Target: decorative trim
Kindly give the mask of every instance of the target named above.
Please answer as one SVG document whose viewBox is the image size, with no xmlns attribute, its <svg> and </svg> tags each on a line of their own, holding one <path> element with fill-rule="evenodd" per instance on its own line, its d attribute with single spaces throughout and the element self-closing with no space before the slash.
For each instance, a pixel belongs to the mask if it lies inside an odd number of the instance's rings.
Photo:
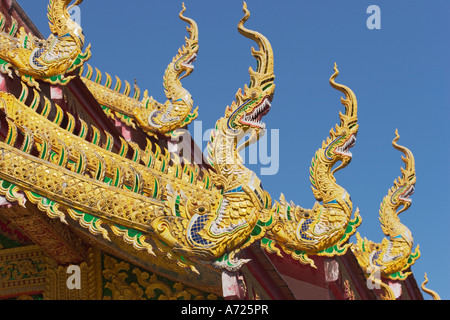
<svg viewBox="0 0 450 320">
<path fill-rule="evenodd" d="M 46 279 L 46 267 L 48 262 L 47 257 L 42 249 L 36 245 L 21 247 L 0 250 L 0 298 L 7 298 L 22 295 L 32 295 L 44 292 Z"/>
</svg>

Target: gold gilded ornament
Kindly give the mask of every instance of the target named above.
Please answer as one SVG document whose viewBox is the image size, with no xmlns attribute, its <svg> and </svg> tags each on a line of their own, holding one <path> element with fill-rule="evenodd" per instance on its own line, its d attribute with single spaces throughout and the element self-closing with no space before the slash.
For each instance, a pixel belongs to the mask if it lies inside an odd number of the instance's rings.
<svg viewBox="0 0 450 320">
<path fill-rule="evenodd" d="M 378 270 L 382 277 L 388 278 L 394 280 L 404 280 L 411 272 L 407 271 L 415 262 L 420 256 L 419 246 L 413 253 L 413 239 L 411 231 L 404 225 L 400 221 L 398 215 L 402 212 L 406 211 L 411 205 L 412 201 L 410 197 L 413 194 L 416 181 L 415 165 L 413 153 L 407 148 L 397 144 L 399 137 L 397 129 L 396 136 L 392 143 L 394 148 L 404 153 L 402 159 L 405 164 L 405 168 L 401 168 L 402 176 L 395 180 L 393 186 L 388 192 L 381 203 L 379 212 L 382 231 L 386 236 L 381 243 L 375 243 L 362 237 L 357 233 L 357 243 L 351 247 L 360 265 L 368 275 Z"/>
<path fill-rule="evenodd" d="M 257 61 L 257 70 L 249 69 L 250 83 L 236 93 L 235 101 L 225 109 L 225 116 L 218 120 L 208 145 L 208 160 L 213 170 L 208 171 L 195 165 L 182 164 L 179 158 L 149 141 L 146 150 L 141 150 L 137 144 L 122 140 L 119 152 L 112 152 L 112 134 L 104 133 L 105 144 L 101 144 L 102 134 L 97 128 L 88 126 L 82 121 L 77 133 L 74 132 L 74 117 L 68 115 L 67 127 L 61 128 L 64 112 L 46 98 L 42 101 L 39 93 L 34 89 L 32 103 L 27 106 L 28 88 L 24 86 L 19 98 L 0 92 L 0 108 L 6 113 L 9 125 L 8 138 L 0 144 L 0 178 L 4 179 L 0 191 L 9 201 L 20 200 L 20 190 L 47 215 L 65 222 L 66 215 L 77 221 L 91 233 L 110 240 L 110 232 L 135 248 L 153 255 L 155 251 L 147 240 L 151 238 L 158 248 L 181 266 L 190 268 L 196 273 L 195 263 L 202 263 L 234 272 L 249 260 L 239 258 L 239 252 L 259 239 L 267 250 L 275 250 L 274 243 L 303 262 L 312 262 L 307 254 L 332 255 L 345 253 L 349 245 L 345 243 L 360 221 L 358 212 L 351 221 L 352 205 L 348 193 L 335 182 L 334 172 L 346 166 L 351 160 L 349 149 L 353 146 L 358 127 L 356 99 L 350 89 L 333 81 L 338 74 L 337 68 L 329 83 L 347 96 L 342 101 L 346 108 L 345 114 L 340 114 L 341 124 L 332 130 L 313 160 L 311 174 L 314 195 L 323 205 L 317 204 L 312 211 L 291 205 L 293 210 L 282 200 L 273 207 L 270 195 L 264 190 L 258 176 L 244 165 L 239 152 L 259 139 L 264 132 L 265 125 L 261 120 L 270 110 L 275 88 L 273 49 L 264 35 L 243 26 L 251 15 L 243 2 L 244 17 L 238 22 L 238 32 L 258 44 L 258 50 L 252 49 L 252 54 Z M 182 88 L 179 80 L 192 72 L 192 63 L 197 51 L 197 28 L 195 22 L 183 16 L 184 8 L 179 16 L 189 23 L 190 37 L 169 66 L 165 78 L 166 93 L 173 103 L 190 100 L 190 95 Z M 19 134 L 26 137 L 20 149 L 14 146 Z M 135 151 L 132 160 L 126 157 L 129 147 Z M 338 161 L 342 162 L 338 169 L 331 170 Z M 100 82 L 101 75 L 98 71 L 96 84 Z M 250 139 L 240 142 L 249 133 Z M 52 113 L 55 119 L 48 119 Z"/>
<path fill-rule="evenodd" d="M 101 84 L 102 76 L 101 72 L 96 68 L 96 79 L 91 81 L 93 73 L 92 67 L 88 66 L 87 74 L 81 78 L 109 116 L 113 118 L 118 117 L 124 124 L 134 127 L 136 123 L 141 129 L 151 135 L 157 133 L 171 135 L 174 130 L 187 126 L 198 116 L 197 109 L 192 112 L 193 106 L 193 101 L 189 92 L 182 87 L 181 80 L 192 73 L 194 69 L 193 63 L 196 59 L 198 51 L 198 28 L 195 21 L 182 15 L 186 9 L 183 2 L 183 8 L 178 17 L 190 25 L 186 28 L 190 36 L 185 38 L 186 42 L 181 48 L 166 69 L 163 79 L 165 94 L 167 99 L 166 103 L 161 103 L 148 96 L 148 90 L 144 92 L 143 100 L 139 101 L 140 91 L 136 84 L 134 97 L 129 96 L 130 92 L 130 84 L 125 81 L 125 90 L 121 93 L 122 81 L 116 77 L 116 84 L 113 90 L 111 76 L 106 73 L 106 81 L 104 85 Z"/>
<path fill-rule="evenodd" d="M 424 280 L 422 284 L 421 285 L 422 290 L 428 294 L 434 299 L 432 300 L 441 300 L 440 296 L 434 291 L 425 287 L 425 286 L 428 282 L 428 278 L 426 273 L 425 272 L 424 279 Z"/>
<path fill-rule="evenodd" d="M 102 296 L 104 300 L 217 300 L 217 296 L 186 286 L 178 282 L 173 282 L 167 279 L 162 278 L 153 273 L 150 274 L 134 266 L 122 261 L 118 261 L 114 258 L 105 254 L 103 259 L 105 267 L 103 271 L 103 276 L 105 283 L 105 288 L 109 290 L 110 294 Z M 136 278 L 137 282 L 130 281 L 131 278 Z"/>
<path fill-rule="evenodd" d="M 341 101 L 345 108 L 345 114 L 339 113 L 341 123 L 334 128 L 330 130 L 330 136 L 322 143 L 322 147 L 317 150 L 310 167 L 310 178 L 312 190 L 316 200 L 323 203 L 316 202 L 312 209 L 306 209 L 286 201 L 283 194 L 278 202 L 273 207 L 274 214 L 278 216 L 278 222 L 268 233 L 261 243 L 268 252 L 279 252 L 277 245 L 284 251 L 304 264 L 309 264 L 315 267 L 313 260 L 308 255 L 321 255 L 328 256 L 345 254 L 351 244 L 345 243 L 361 222 L 359 210 L 355 210 L 355 218 L 351 219 L 353 208 L 352 202 L 348 193 L 345 189 L 336 183 L 334 173 L 348 165 L 353 157 L 349 149 L 354 146 L 358 130 L 357 117 L 357 101 L 355 95 L 348 87 L 336 83 L 335 79 L 339 73 L 335 64 L 335 72 L 330 79 L 331 86 L 345 94 Z M 338 161 L 342 162 L 337 168 L 333 168 Z"/>
<path fill-rule="evenodd" d="M 48 16 L 50 28 L 52 33 L 47 39 L 43 40 L 25 32 L 23 28 L 20 28 L 17 37 L 17 22 L 13 21 L 12 26 L 9 32 L 3 31 L 4 23 L 0 23 L 0 60 L 1 70 L 12 76 L 11 66 L 21 78 L 30 85 L 39 86 L 35 79 L 49 82 L 53 84 L 65 84 L 75 76 L 69 74 L 91 57 L 90 45 L 84 53 L 82 51 L 85 39 L 81 27 L 71 19 L 69 11 L 72 7 L 80 4 L 83 0 L 76 0 L 74 4 L 69 7 L 67 6 L 74 0 L 50 0 L 48 7 Z M 4 22 L 5 17 L 0 12 L 0 21 Z"/>
</svg>

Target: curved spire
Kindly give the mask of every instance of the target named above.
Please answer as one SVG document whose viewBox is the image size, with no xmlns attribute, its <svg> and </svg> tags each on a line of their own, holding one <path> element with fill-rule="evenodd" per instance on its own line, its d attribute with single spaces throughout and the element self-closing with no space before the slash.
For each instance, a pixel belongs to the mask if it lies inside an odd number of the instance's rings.
<svg viewBox="0 0 450 320">
<path fill-rule="evenodd" d="M 260 33 L 256 31 L 250 30 L 244 27 L 244 23 L 249 19 L 250 15 L 246 2 L 244 0 L 243 5 L 243 11 L 245 14 L 243 18 L 239 21 L 238 25 L 238 29 L 239 33 L 248 38 L 256 42 L 259 46 L 259 50 L 257 51 L 252 47 L 252 55 L 256 58 L 258 63 L 256 73 L 250 66 L 250 71 L 251 81 L 250 88 L 262 85 L 264 80 L 271 80 L 269 78 L 274 76 L 274 59 L 272 47 L 270 43 L 266 37 Z"/>
<path fill-rule="evenodd" d="M 191 63 L 196 59 L 197 54 L 198 50 L 198 27 L 195 21 L 192 19 L 183 15 L 186 10 L 186 8 L 183 1 L 182 6 L 182 10 L 179 14 L 179 18 L 189 24 L 186 29 L 189 34 L 189 38 L 185 37 L 186 42 L 185 47 L 181 48 L 179 52 L 184 52 L 188 48 L 192 50 L 192 54 Z M 192 64 L 186 69 L 184 73 L 179 79 L 180 80 L 187 76 L 191 74 L 194 68 Z"/>
<path fill-rule="evenodd" d="M 188 23 L 187 30 L 190 36 L 185 38 L 185 43 L 178 51 L 166 68 L 163 78 L 164 91 L 167 99 L 163 104 L 148 96 L 148 92 L 144 91 L 144 97 L 140 106 L 133 108 L 132 113 L 139 127 L 149 134 L 159 133 L 166 135 L 171 135 L 173 131 L 187 125 L 197 117 L 197 108 L 192 114 L 193 102 L 191 94 L 181 85 L 181 79 L 191 74 L 194 69 L 193 62 L 196 60 L 199 47 L 198 44 L 198 28 L 196 22 L 192 19 L 184 16 L 186 8 L 183 2 L 182 9 L 179 14 L 180 19 Z"/>
<path fill-rule="evenodd" d="M 49 21 L 49 26 L 52 33 L 47 39 L 41 39 L 26 33 L 24 28 L 20 28 L 17 37 L 15 34 L 16 27 L 7 34 L 0 32 L 0 41 L 2 45 L 0 49 L 0 58 L 12 65 L 22 80 L 30 86 L 34 86 L 39 89 L 39 83 L 35 80 L 42 80 L 54 84 L 66 85 L 76 75 L 69 75 L 72 71 L 81 66 L 91 57 L 90 44 L 82 54 L 85 39 L 81 26 L 72 20 L 68 10 L 74 6 L 80 4 L 82 0 L 76 0 L 72 6 L 67 6 L 74 0 L 49 0 L 47 17 Z"/>
<path fill-rule="evenodd" d="M 198 41 L 198 27 L 195 21 L 192 19 L 183 15 L 186 10 L 186 8 L 184 2 L 182 4 L 182 10 L 179 14 L 180 19 L 181 19 L 189 24 L 190 25 L 186 28 L 190 36 L 189 40 L 194 41 Z"/>
<path fill-rule="evenodd" d="M 428 282 L 427 273 L 425 273 L 424 276 L 424 280 L 422 284 L 421 285 L 422 290 L 426 293 L 430 295 L 433 299 L 434 300 L 441 300 L 440 296 L 434 291 L 425 287 L 425 283 L 426 285 Z"/>
<path fill-rule="evenodd" d="M 401 223 L 398 214 L 408 209 L 411 204 L 410 197 L 414 191 L 415 177 L 414 158 L 410 150 L 397 144 L 399 137 L 397 129 L 392 143 L 395 148 L 401 151 L 406 155 L 402 158 L 406 165 L 406 169 L 402 169 L 402 176 L 395 180 L 393 185 L 383 199 L 380 205 L 379 214 L 379 220 L 381 224 L 381 228 L 385 236 L 380 244 L 360 237 L 357 233 L 357 245 L 352 248 L 359 263 L 366 273 L 370 273 L 371 268 L 379 268 L 382 276 L 394 280 L 405 280 L 411 273 L 410 268 L 420 256 L 419 246 L 417 246 L 414 252 L 412 251 L 414 240 L 411 232 L 408 227 Z M 397 210 L 402 206 L 402 210 Z"/>
<path fill-rule="evenodd" d="M 335 89 L 341 92 L 345 95 L 345 98 L 341 97 L 341 102 L 345 107 L 345 113 L 339 112 L 340 121 L 340 125 L 337 125 L 330 130 L 330 135 L 324 143 L 323 147 L 328 144 L 327 150 L 331 150 L 342 141 L 346 142 L 342 145 L 338 146 L 334 151 L 335 156 L 328 157 L 334 165 L 338 161 L 342 162 L 330 173 L 333 175 L 338 171 L 346 167 L 353 157 L 349 149 L 355 144 L 357 132 L 359 127 L 357 113 L 357 100 L 355 95 L 349 87 L 335 82 L 335 80 L 339 73 L 336 63 L 334 63 L 334 72 L 329 81 L 330 85 Z"/>
<path fill-rule="evenodd" d="M 329 81 L 330 85 L 335 89 L 341 92 L 345 95 L 345 99 L 341 97 L 341 102 L 345 107 L 346 111 L 344 116 L 341 112 L 340 114 L 341 122 L 341 127 L 347 127 L 351 128 L 353 126 L 357 123 L 357 100 L 355 95 L 351 89 L 344 85 L 336 83 L 335 80 L 339 73 L 336 63 L 334 65 L 334 73 L 331 77 Z"/>
</svg>

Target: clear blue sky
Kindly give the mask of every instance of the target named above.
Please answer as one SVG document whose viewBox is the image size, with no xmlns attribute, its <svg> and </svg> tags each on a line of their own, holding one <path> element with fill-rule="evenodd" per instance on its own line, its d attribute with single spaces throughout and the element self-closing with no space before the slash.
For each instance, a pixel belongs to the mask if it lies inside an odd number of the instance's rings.
<svg viewBox="0 0 450 320">
<path fill-rule="evenodd" d="M 344 108 L 340 103 L 341 95 L 328 85 L 335 61 L 341 72 L 337 81 L 347 85 L 355 92 L 358 100 L 359 133 L 351 164 L 337 174 L 337 180 L 351 194 L 355 207 L 359 207 L 363 220 L 358 230 L 362 236 L 378 242 L 384 237 L 377 217 L 380 202 L 400 173 L 401 154 L 390 145 L 397 127 L 401 136 L 399 143 L 410 148 L 415 154 L 417 181 L 412 207 L 400 216 L 402 222 L 410 228 L 422 255 L 412 268 L 419 286 L 426 271 L 429 278 L 428 287 L 438 292 L 443 299 L 450 299 L 450 258 L 448 254 L 450 215 L 448 202 L 450 191 L 448 124 L 450 119 L 449 102 L 450 47 L 448 19 L 450 12 L 450 2 L 446 0 L 388 1 L 384 0 L 312 1 L 284 0 L 247 0 L 251 16 L 246 26 L 262 33 L 271 41 L 275 56 L 276 90 L 270 113 L 265 117 L 267 128 L 280 130 L 279 169 L 276 175 L 260 176 L 267 191 L 277 200 L 282 191 L 288 199 L 306 208 L 311 208 L 315 200 L 310 189 L 309 176 L 310 160 L 338 119 L 338 112 Z M 81 7 L 81 20 L 87 43 L 92 43 L 91 65 L 131 83 L 136 78 L 141 89 L 148 89 L 150 94 L 159 101 L 165 101 L 161 78 L 164 71 L 186 36 L 185 23 L 178 18 L 182 1 L 111 1 L 85 0 Z M 186 16 L 192 17 L 199 26 L 200 49 L 194 72 L 182 82 L 192 95 L 204 129 L 211 128 L 234 98 L 237 89 L 249 82 L 248 67 L 257 65 L 249 52 L 254 43 L 237 32 L 237 24 L 242 15 L 242 0 L 186 0 Z M 45 37 L 49 34 L 45 8 L 48 0 L 18 0 Z M 369 16 L 366 12 L 369 5 L 378 5 L 381 10 L 381 30 L 369 30 L 365 24 Z M 262 165 L 251 165 L 257 173 Z"/>
</svg>

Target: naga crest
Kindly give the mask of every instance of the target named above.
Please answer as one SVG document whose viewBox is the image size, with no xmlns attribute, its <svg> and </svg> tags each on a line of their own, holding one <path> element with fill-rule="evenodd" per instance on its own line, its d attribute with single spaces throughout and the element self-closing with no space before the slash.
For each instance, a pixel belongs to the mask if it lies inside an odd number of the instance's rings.
<svg viewBox="0 0 450 320">
<path fill-rule="evenodd" d="M 394 241 L 405 242 L 410 251 L 413 246 L 413 238 L 410 230 L 400 222 L 398 215 L 408 209 L 412 205 L 412 200 L 410 197 L 414 192 L 416 180 L 414 156 L 408 148 L 397 144 L 399 137 L 400 137 L 397 130 L 395 131 L 396 136 L 392 143 L 394 148 L 404 153 L 402 159 L 405 164 L 405 168 L 401 168 L 402 175 L 395 180 L 393 186 L 385 197 L 380 207 L 380 213 L 379 211 L 381 226 L 384 234 Z"/>
<path fill-rule="evenodd" d="M 74 0 L 50 0 L 48 7 L 48 15 L 50 29 L 52 33 L 46 40 L 39 39 L 30 34 L 26 34 L 23 28 L 20 28 L 18 36 L 14 37 L 15 33 L 12 29 L 9 33 L 0 32 L 0 40 L 2 45 L 0 49 L 0 56 L 2 68 L 8 70 L 12 66 L 17 74 L 30 85 L 39 87 L 37 82 L 32 78 L 49 82 L 53 84 L 65 84 L 75 76 L 65 76 L 84 64 L 91 56 L 89 45 L 85 53 L 81 53 L 84 45 L 84 37 L 82 29 L 76 22 L 71 19 L 69 12 L 74 6 L 82 3 L 82 0 L 76 0 L 72 6 L 67 6 Z"/>
<path fill-rule="evenodd" d="M 267 38 L 258 32 L 250 30 L 244 27 L 244 23 L 249 19 L 250 13 L 247 8 L 247 5 L 244 1 L 243 10 L 245 14 L 238 24 L 238 31 L 244 36 L 255 41 L 259 47 L 258 52 L 252 47 L 252 55 L 257 59 L 257 68 L 255 72 L 251 67 L 249 68 L 250 78 L 250 86 L 245 85 L 244 90 L 239 89 L 236 95 L 236 99 L 230 106 L 226 108 L 225 116 L 227 119 L 227 127 L 232 130 L 243 129 L 253 129 L 253 133 L 265 128 L 265 124 L 261 122 L 262 117 L 269 112 L 275 88 L 274 79 L 274 60 L 273 51 L 270 43 Z"/>
<path fill-rule="evenodd" d="M 179 15 L 181 19 L 190 25 L 186 28 L 190 36 L 185 38 L 185 44 L 181 47 L 176 55 L 166 69 L 163 80 L 164 89 L 167 100 L 163 105 L 149 96 L 146 90 L 141 107 L 133 110 L 134 116 L 139 126 L 147 132 L 167 134 L 178 128 L 185 126 L 194 120 L 197 116 L 197 108 L 192 115 L 190 113 L 193 107 L 193 100 L 190 93 L 181 85 L 181 79 L 191 74 L 194 69 L 193 62 L 196 60 L 198 51 L 198 28 L 195 21 L 182 15 L 186 9 L 183 2 L 183 8 Z"/>
</svg>

